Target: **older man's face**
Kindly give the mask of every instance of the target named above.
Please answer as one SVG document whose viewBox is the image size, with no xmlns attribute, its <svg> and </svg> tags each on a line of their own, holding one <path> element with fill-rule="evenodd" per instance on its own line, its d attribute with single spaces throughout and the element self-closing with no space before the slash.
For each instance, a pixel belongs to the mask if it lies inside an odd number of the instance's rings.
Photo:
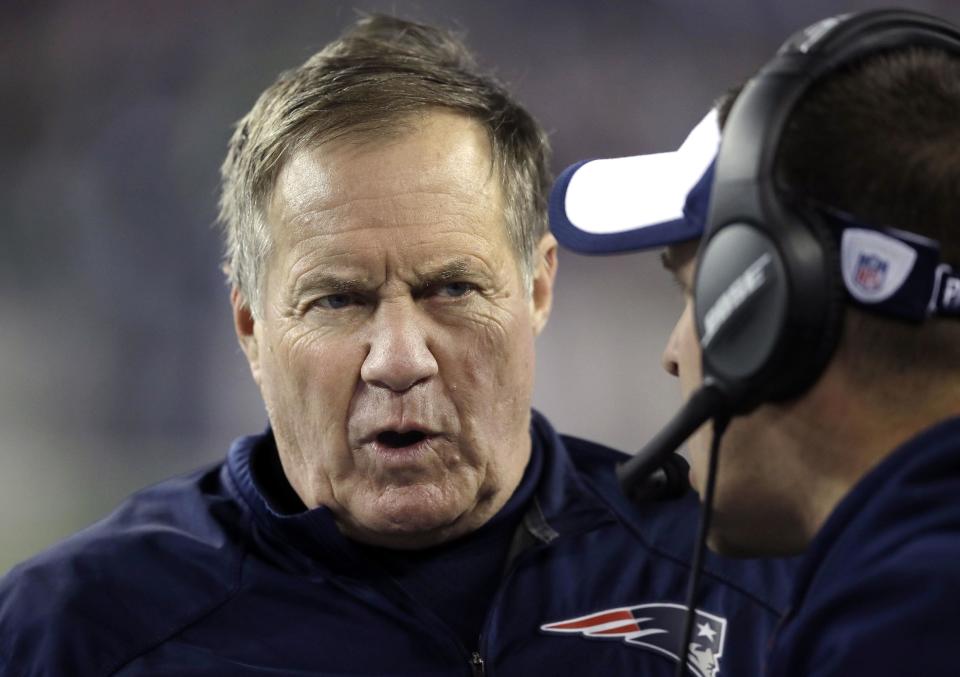
<svg viewBox="0 0 960 677">
<path fill-rule="evenodd" d="M 239 336 L 265 400 L 286 476 L 307 507 L 328 506 L 345 534 L 361 541 L 399 548 L 423 547 L 477 529 L 505 503 L 520 481 L 530 453 L 529 413 L 534 365 L 534 339 L 548 315 L 556 251 L 549 235 L 540 244 L 533 294 L 527 294 L 505 229 L 503 201 L 486 134 L 476 123 L 453 113 L 433 112 L 409 120 L 398 135 L 364 140 L 343 139 L 294 153 L 279 175 L 268 214 L 275 245 L 265 273 L 262 320 L 253 320 L 237 292 L 233 296 Z"/>
</svg>

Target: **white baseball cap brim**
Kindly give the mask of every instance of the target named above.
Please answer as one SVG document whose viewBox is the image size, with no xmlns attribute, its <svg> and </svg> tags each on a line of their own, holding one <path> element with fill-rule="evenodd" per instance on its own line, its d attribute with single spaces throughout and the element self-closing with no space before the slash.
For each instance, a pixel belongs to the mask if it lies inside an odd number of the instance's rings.
<svg viewBox="0 0 960 677">
<path fill-rule="evenodd" d="M 636 156 L 584 161 L 568 167 L 556 180 L 550 196 L 550 227 L 560 243 L 571 250 L 589 254 L 615 253 L 659 247 L 699 237 L 703 233 L 714 159 L 719 148 L 720 136 L 716 112 L 712 109 L 696 126 L 677 150 Z"/>
</svg>

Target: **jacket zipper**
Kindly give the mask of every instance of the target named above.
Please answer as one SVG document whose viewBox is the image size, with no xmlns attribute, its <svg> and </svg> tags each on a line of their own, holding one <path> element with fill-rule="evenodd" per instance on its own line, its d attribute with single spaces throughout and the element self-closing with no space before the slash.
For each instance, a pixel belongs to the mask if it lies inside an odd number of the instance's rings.
<svg viewBox="0 0 960 677">
<path fill-rule="evenodd" d="M 499 604 L 505 589 L 510 578 L 519 565 L 520 560 L 529 557 L 532 553 L 542 551 L 549 546 L 551 542 L 538 542 L 529 546 L 512 559 L 503 574 L 499 587 L 495 593 L 484 624 L 486 626 L 490 621 L 490 617 L 495 613 L 495 609 Z M 485 663 L 479 649 L 483 647 L 485 632 L 481 632 L 478 643 L 478 650 L 472 652 L 470 663 L 473 677 L 486 677 Z"/>
<path fill-rule="evenodd" d="M 473 677 L 483 677 L 485 674 L 485 668 L 483 659 L 478 651 L 473 651 L 471 659 L 471 665 Z"/>
</svg>

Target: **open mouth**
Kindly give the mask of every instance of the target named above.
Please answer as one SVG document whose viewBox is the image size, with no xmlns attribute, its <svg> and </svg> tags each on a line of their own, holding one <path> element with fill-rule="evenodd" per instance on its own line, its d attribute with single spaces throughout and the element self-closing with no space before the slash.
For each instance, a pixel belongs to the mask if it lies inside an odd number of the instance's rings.
<svg viewBox="0 0 960 677">
<path fill-rule="evenodd" d="M 426 439 L 427 435 L 420 431 L 413 430 L 405 432 L 385 431 L 377 435 L 377 442 L 383 446 L 388 448 L 397 449 L 408 447 L 416 444 Z"/>
</svg>

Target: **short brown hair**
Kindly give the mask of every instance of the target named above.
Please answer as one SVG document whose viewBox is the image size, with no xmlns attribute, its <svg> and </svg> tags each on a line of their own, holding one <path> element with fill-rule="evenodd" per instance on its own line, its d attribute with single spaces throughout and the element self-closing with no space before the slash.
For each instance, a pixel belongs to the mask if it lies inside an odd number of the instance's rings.
<svg viewBox="0 0 960 677">
<path fill-rule="evenodd" d="M 505 197 L 505 224 L 526 284 L 530 288 L 536 244 L 547 231 L 547 197 L 550 184 L 548 139 L 536 120 L 492 77 L 480 72 L 470 52 L 456 36 L 437 28 L 382 15 L 362 17 L 348 31 L 297 68 L 283 73 L 263 92 L 249 113 L 238 122 L 221 169 L 222 183 L 219 220 L 226 239 L 225 269 L 231 282 L 239 288 L 254 313 L 258 313 L 261 270 L 270 248 L 270 232 L 263 215 L 279 172 L 290 153 L 306 144 L 324 142 L 348 134 L 371 135 L 397 129 L 409 115 L 437 107 L 459 112 L 479 122 L 489 134 L 494 165 Z"/>
</svg>

